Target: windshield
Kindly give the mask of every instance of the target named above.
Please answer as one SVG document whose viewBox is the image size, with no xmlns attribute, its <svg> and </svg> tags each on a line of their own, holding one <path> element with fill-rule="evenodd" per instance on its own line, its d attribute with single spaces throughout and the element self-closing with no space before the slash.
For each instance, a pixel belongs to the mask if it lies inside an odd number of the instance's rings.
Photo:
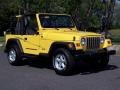
<svg viewBox="0 0 120 90">
<path fill-rule="evenodd" d="M 48 15 L 44 14 L 39 16 L 42 27 L 47 28 L 71 28 L 75 27 L 70 16 L 64 15 Z"/>
</svg>

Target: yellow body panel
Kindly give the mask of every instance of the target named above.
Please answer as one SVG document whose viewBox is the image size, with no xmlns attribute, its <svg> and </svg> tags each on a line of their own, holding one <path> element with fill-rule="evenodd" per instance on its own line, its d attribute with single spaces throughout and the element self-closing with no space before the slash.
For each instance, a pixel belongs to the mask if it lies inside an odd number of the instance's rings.
<svg viewBox="0 0 120 90">
<path fill-rule="evenodd" d="M 19 39 L 20 42 L 22 46 L 24 53 L 38 55 L 41 53 L 46 53 L 46 55 L 49 51 L 51 46 L 54 42 L 71 42 L 75 44 L 76 51 L 77 50 L 86 50 L 84 46 L 81 45 L 80 40 L 81 38 L 86 37 L 100 37 L 103 35 L 95 33 L 87 32 L 78 31 L 76 28 L 77 27 L 71 28 L 43 28 L 41 25 L 39 18 L 39 14 L 36 14 L 36 17 L 38 25 L 38 30 L 39 34 L 33 35 L 17 35 L 7 34 L 6 37 L 6 41 L 7 43 L 8 39 L 15 38 L 15 39 Z M 109 39 L 106 39 L 104 43 L 100 45 L 100 49 L 105 48 L 106 48 L 112 45 L 111 43 L 108 43 Z M 78 47 L 77 44 L 80 44 Z"/>
<path fill-rule="evenodd" d="M 40 45 L 39 41 L 40 43 L 40 39 L 39 35 L 7 35 L 6 37 L 6 41 L 10 38 L 14 39 L 18 39 L 20 41 L 22 48 L 24 52 L 24 53 L 28 54 L 32 54 L 39 55 L 40 51 Z M 27 40 L 24 39 L 28 38 L 27 39 Z"/>
</svg>

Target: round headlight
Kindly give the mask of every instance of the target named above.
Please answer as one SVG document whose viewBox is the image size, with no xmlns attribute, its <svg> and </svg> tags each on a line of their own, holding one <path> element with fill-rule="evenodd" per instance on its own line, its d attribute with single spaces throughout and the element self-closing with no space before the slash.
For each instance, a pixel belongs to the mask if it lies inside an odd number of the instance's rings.
<svg viewBox="0 0 120 90">
<path fill-rule="evenodd" d="M 100 43 L 103 44 L 105 40 L 105 38 L 103 37 L 100 38 Z"/>
<path fill-rule="evenodd" d="M 86 41 L 86 39 L 84 38 L 81 39 L 81 44 L 84 45 L 85 45 Z"/>
</svg>

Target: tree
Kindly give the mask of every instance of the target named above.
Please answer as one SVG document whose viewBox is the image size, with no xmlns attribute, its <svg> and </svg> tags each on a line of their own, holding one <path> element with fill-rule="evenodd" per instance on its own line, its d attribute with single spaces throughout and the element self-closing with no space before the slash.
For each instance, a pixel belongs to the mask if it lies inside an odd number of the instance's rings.
<svg viewBox="0 0 120 90">
<path fill-rule="evenodd" d="M 17 4 L 16 0 L 0 0 L 0 14 L 1 12 L 0 17 L 0 35 L 2 35 L 4 30 L 6 30 L 9 24 L 9 18 L 10 16 L 15 14 L 16 13 L 18 2 Z"/>
<path fill-rule="evenodd" d="M 112 19 L 113 13 L 112 15 L 114 8 L 115 0 L 1 0 L 0 3 L 0 22 L 0 29 L 1 31 L 6 30 L 9 24 L 9 17 L 13 15 L 20 14 L 20 13 L 22 14 L 26 12 L 41 12 L 46 13 L 44 12 L 51 13 L 66 13 L 71 14 L 71 15 L 73 18 L 78 29 L 89 29 L 90 27 L 99 28 L 102 26 L 102 27 L 106 27 L 111 26 Z M 106 30 L 108 29 L 102 28 L 102 30 Z M 110 2 L 107 2 L 108 1 Z"/>
<path fill-rule="evenodd" d="M 116 28 L 120 28 L 120 3 L 117 3 L 115 7 L 115 8 L 113 16 L 113 27 Z"/>
</svg>

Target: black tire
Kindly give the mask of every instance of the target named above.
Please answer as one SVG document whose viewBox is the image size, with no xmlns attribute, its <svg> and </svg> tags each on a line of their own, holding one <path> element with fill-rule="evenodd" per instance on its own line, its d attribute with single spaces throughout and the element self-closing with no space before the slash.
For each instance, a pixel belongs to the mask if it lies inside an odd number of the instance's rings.
<svg viewBox="0 0 120 90">
<path fill-rule="evenodd" d="M 16 45 L 11 45 L 8 50 L 7 54 L 9 63 L 12 65 L 17 66 L 21 65 L 22 61 L 21 54 L 19 47 Z M 12 57 L 12 55 L 13 55 L 13 56 Z"/>
<path fill-rule="evenodd" d="M 109 55 L 102 55 L 104 56 L 100 56 L 102 57 L 98 59 L 95 61 L 95 67 L 102 68 L 104 68 L 108 65 L 109 61 Z"/>
<path fill-rule="evenodd" d="M 72 55 L 67 49 L 61 48 L 59 49 L 57 49 L 53 54 L 53 58 L 52 59 L 53 63 L 53 67 L 56 73 L 62 75 L 69 75 L 74 68 L 75 64 L 75 63 L 74 59 Z M 59 60 L 60 61 L 57 60 L 58 58 Z"/>
</svg>

